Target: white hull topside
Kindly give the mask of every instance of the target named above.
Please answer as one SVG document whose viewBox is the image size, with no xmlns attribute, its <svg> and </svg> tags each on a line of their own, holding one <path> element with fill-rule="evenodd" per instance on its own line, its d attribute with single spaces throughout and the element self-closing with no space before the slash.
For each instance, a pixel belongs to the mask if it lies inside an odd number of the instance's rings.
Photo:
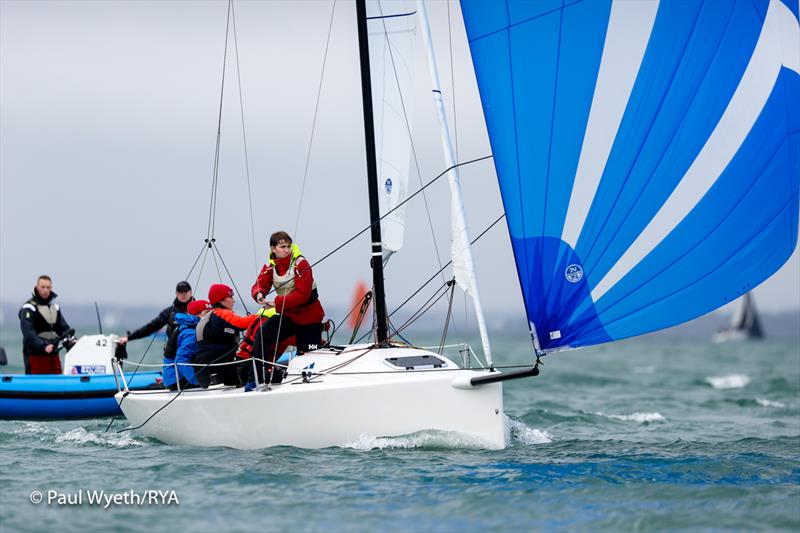
<svg viewBox="0 0 800 533">
<path fill-rule="evenodd" d="M 348 347 L 345 351 L 320 350 L 292 359 L 285 382 L 266 390 L 261 389 L 245 392 L 242 388 L 190 389 L 181 393 L 166 391 L 119 392 L 115 397 L 130 424 L 139 434 L 155 438 L 165 443 L 201 446 L 224 446 L 240 449 L 254 449 L 283 445 L 307 448 L 354 445 L 366 437 L 393 437 L 429 430 L 459 433 L 469 444 L 490 449 L 502 449 L 505 445 L 505 426 L 501 383 L 493 383 L 475 387 L 469 384 L 470 378 L 488 374 L 487 370 L 461 369 L 446 357 L 416 348 L 397 347 L 374 349 L 363 345 Z M 444 362 L 443 368 L 417 365 L 412 371 L 389 363 L 388 358 L 433 356 Z M 301 373 L 313 363 L 313 377 L 306 383 L 301 377 Z"/>
</svg>

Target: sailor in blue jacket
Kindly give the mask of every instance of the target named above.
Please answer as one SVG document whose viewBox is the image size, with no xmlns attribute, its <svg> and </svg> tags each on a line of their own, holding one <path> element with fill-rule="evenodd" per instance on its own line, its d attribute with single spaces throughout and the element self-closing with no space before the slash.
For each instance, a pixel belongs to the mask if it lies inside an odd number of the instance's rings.
<svg viewBox="0 0 800 533">
<path fill-rule="evenodd" d="M 175 328 L 168 341 L 164 356 L 164 365 L 162 375 L 164 385 L 171 390 L 177 390 L 176 367 L 180 378 L 181 389 L 194 387 L 198 385 L 193 366 L 187 366 L 192 363 L 192 358 L 197 352 L 197 343 L 195 329 L 201 318 L 213 308 L 206 300 L 197 300 L 189 303 L 187 307 L 187 313 L 178 313 L 174 315 Z"/>
</svg>

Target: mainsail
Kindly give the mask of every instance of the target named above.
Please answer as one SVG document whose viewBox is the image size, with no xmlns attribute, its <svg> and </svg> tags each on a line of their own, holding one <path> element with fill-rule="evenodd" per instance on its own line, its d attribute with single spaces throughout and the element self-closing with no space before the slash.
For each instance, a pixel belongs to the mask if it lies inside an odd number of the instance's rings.
<svg viewBox="0 0 800 533">
<path fill-rule="evenodd" d="M 411 152 L 410 130 L 411 126 L 411 106 L 409 101 L 413 86 L 414 56 L 416 37 L 416 17 L 414 3 L 410 0 L 382 0 L 367 2 L 371 80 L 374 108 L 375 142 L 377 155 L 380 214 L 387 214 L 407 197 Z M 405 207 L 400 207 L 389 214 L 381 223 L 384 257 L 399 250 L 403 245 L 405 222 Z"/>
<path fill-rule="evenodd" d="M 530 327 L 538 348 L 545 351 L 603 343 L 665 328 L 696 317 L 736 299 L 770 276 L 789 258 L 797 242 L 800 171 L 800 39 L 797 1 L 753 0 L 727 2 L 673 1 L 579 1 L 535 2 L 462 0 L 462 8 Z"/>
</svg>

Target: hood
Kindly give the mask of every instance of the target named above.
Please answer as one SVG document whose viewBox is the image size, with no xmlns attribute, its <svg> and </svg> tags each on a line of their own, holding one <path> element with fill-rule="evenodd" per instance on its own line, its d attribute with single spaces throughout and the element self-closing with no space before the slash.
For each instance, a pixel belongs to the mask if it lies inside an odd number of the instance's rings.
<svg viewBox="0 0 800 533">
<path fill-rule="evenodd" d="M 192 327 L 196 326 L 200 319 L 198 316 L 191 315 L 187 313 L 176 313 L 174 317 L 175 322 L 179 325 L 183 325 Z"/>
<path fill-rule="evenodd" d="M 57 298 L 57 294 L 53 291 L 51 291 L 50 296 L 46 299 L 41 298 L 38 294 L 35 288 L 32 291 L 32 300 L 36 302 L 37 304 L 42 305 L 47 305 L 53 302 L 54 299 Z"/>
</svg>

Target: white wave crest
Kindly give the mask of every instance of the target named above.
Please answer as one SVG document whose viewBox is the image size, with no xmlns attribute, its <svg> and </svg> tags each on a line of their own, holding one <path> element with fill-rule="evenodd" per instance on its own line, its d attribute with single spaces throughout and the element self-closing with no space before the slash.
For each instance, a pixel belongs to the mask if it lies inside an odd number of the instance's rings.
<svg viewBox="0 0 800 533">
<path fill-rule="evenodd" d="M 761 398 L 756 398 L 756 401 L 760 406 L 767 407 L 785 408 L 786 404 L 779 402 Z"/>
<path fill-rule="evenodd" d="M 506 415 L 505 418 L 506 442 L 508 444 L 513 442 L 517 442 L 524 445 L 544 444 L 552 442 L 554 436 L 546 431 L 528 427 L 522 422 Z"/>
<path fill-rule="evenodd" d="M 33 435 L 38 437 L 40 441 L 45 442 L 87 444 L 95 444 L 103 446 L 114 447 L 145 446 L 146 442 L 137 439 L 129 432 L 121 433 L 111 432 L 107 433 L 103 430 L 91 431 L 83 427 L 69 429 L 38 422 L 25 422 L 23 426 L 12 432 L 19 435 Z"/>
<path fill-rule="evenodd" d="M 613 414 L 606 414 L 601 412 L 597 412 L 596 415 L 618 420 L 627 421 L 632 421 L 642 423 L 662 422 L 666 420 L 664 416 L 657 412 L 637 412 L 630 414 L 623 415 Z"/>
<path fill-rule="evenodd" d="M 89 431 L 82 427 L 80 427 L 55 435 L 55 442 L 60 443 L 71 442 L 79 444 L 85 444 L 89 443 L 113 447 L 144 446 L 143 442 L 138 441 L 128 432 L 120 434 L 116 433 L 96 433 Z"/>
<path fill-rule="evenodd" d="M 446 448 L 487 448 L 486 443 L 479 438 L 455 432 L 428 430 L 430 431 L 421 431 L 410 435 L 394 437 L 379 437 L 363 434 L 354 442 L 346 443 L 344 447 L 365 451 L 389 449 L 406 449 L 427 447 Z"/>
<path fill-rule="evenodd" d="M 749 384 L 750 380 L 749 376 L 742 374 L 729 374 L 731 375 L 705 377 L 705 381 L 711 385 L 715 389 L 721 389 L 719 390 L 742 388 Z"/>
</svg>

